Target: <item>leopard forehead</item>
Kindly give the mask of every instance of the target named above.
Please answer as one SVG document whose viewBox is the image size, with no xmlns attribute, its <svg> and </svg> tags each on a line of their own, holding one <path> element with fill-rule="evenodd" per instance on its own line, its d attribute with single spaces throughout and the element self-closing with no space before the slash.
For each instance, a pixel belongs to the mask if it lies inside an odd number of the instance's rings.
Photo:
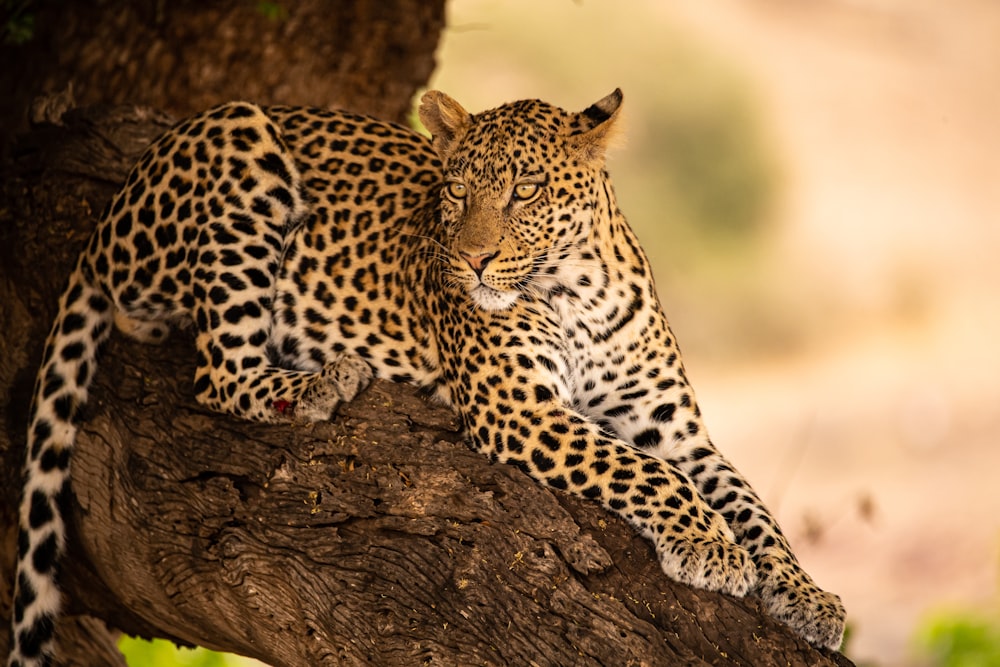
<svg viewBox="0 0 1000 667">
<path fill-rule="evenodd" d="M 579 130 L 574 115 L 554 105 L 538 100 L 522 100 L 472 115 L 469 129 L 455 148 L 445 166 L 446 174 L 472 173 L 490 177 L 515 176 L 550 165 L 551 160 L 568 157 L 562 149 L 568 136 Z"/>
</svg>

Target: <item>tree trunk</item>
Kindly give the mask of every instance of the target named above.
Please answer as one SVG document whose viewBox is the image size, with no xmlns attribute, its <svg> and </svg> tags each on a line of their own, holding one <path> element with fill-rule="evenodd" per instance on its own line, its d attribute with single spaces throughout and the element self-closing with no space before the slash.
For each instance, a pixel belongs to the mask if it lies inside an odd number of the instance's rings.
<svg viewBox="0 0 1000 667">
<path fill-rule="evenodd" d="M 817 652 L 760 611 L 759 604 L 674 584 L 662 574 L 650 544 L 598 505 L 542 488 L 515 468 L 490 463 L 466 447 L 450 411 L 427 404 L 412 387 L 377 382 L 329 423 L 297 427 L 256 425 L 206 411 L 192 400 L 193 341 L 182 332 L 160 347 L 142 346 L 115 335 L 105 351 L 74 452 L 71 542 L 62 574 L 70 613 L 97 617 L 126 632 L 249 655 L 273 665 L 367 664 L 628 664 L 797 665 L 850 664 L 843 656 Z M 108 115 L 71 113 L 66 128 L 47 127 L 19 146 L 18 160 L 6 169 L 0 213 L 0 381 L 5 390 L 0 448 L 3 480 L 1 616 L 8 623 L 14 550 L 15 507 L 31 386 L 60 284 L 113 188 L 143 145 L 166 125 L 163 116 L 141 109 L 118 108 Z M 85 617 L 62 622 L 59 635 L 66 664 L 120 664 L 101 625 Z"/>
<path fill-rule="evenodd" d="M 163 109 L 176 116 L 185 116 L 223 101 L 241 99 L 262 103 L 342 107 L 397 121 L 406 120 L 415 89 L 426 84 L 434 68 L 434 54 L 444 22 L 444 0 L 295 0 L 291 2 L 252 0 L 145 0 L 137 2 L 109 2 L 105 0 L 35 0 L 4 3 L 30 16 L 33 26 L 30 40 L 22 44 L 0 43 L 0 62 L 17 65 L 0 67 L 0 143 L 25 128 L 32 101 L 41 94 L 68 91 L 78 104 L 141 104 Z"/>
</svg>

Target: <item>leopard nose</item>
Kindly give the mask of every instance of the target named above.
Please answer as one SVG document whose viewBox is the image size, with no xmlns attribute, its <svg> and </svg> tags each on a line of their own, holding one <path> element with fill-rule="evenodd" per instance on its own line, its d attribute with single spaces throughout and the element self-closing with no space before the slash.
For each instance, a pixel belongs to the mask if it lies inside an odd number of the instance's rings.
<svg viewBox="0 0 1000 667">
<path fill-rule="evenodd" d="M 477 276 L 481 276 L 488 263 L 497 256 L 499 252 L 472 254 L 460 251 L 459 254 L 470 266 Z"/>
</svg>

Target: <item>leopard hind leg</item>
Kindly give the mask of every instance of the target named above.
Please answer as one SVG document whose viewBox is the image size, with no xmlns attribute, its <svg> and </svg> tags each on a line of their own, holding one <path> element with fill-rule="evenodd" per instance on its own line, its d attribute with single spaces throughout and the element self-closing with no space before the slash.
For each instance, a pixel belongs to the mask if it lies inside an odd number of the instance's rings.
<svg viewBox="0 0 1000 667">
<path fill-rule="evenodd" d="M 359 357 L 345 354 L 328 360 L 320 369 L 293 369 L 276 366 L 268 352 L 273 326 L 278 274 L 284 262 L 289 262 L 289 250 L 299 229 L 308 224 L 310 210 L 302 192 L 301 176 L 286 149 L 268 133 L 261 133 L 260 153 L 247 168 L 253 187 L 239 196 L 229 196 L 219 201 L 214 220 L 199 231 L 197 263 L 191 265 L 193 314 L 196 337 L 197 362 L 194 383 L 197 400 L 211 409 L 262 422 L 329 420 L 339 404 L 352 399 L 373 377 L 372 368 Z"/>
</svg>

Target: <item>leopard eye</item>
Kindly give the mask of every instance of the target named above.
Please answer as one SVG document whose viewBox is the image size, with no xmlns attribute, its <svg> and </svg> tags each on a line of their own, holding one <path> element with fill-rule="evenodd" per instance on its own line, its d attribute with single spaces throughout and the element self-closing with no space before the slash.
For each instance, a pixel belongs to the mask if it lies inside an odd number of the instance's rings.
<svg viewBox="0 0 1000 667">
<path fill-rule="evenodd" d="M 463 200 L 467 194 L 467 187 L 465 184 L 458 182 L 449 182 L 446 187 L 446 191 L 449 197 L 457 201 Z"/>
<path fill-rule="evenodd" d="M 532 199 L 540 193 L 541 187 L 539 183 L 526 182 L 515 185 L 514 190 L 514 199 L 524 202 Z"/>
</svg>

